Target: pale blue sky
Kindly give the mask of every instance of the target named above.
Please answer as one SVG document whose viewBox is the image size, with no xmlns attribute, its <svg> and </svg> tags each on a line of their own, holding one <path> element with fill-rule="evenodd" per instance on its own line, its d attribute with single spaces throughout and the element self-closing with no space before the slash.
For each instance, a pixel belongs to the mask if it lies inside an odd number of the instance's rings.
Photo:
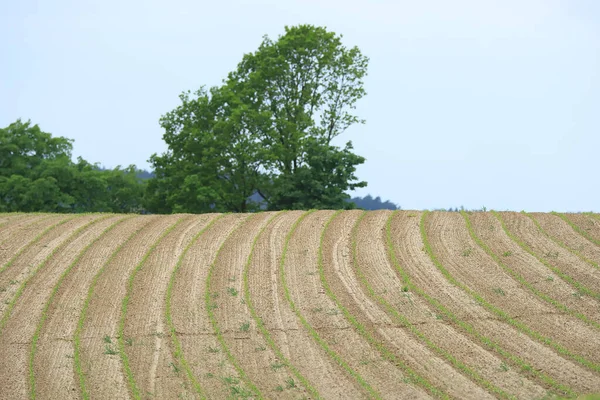
<svg viewBox="0 0 600 400">
<path fill-rule="evenodd" d="M 219 84 L 247 52 L 255 51 L 265 33 L 275 39 L 285 26 L 306 23 L 325 26 L 343 35 L 346 46 L 357 46 L 371 59 L 366 86 L 368 95 L 359 102 L 357 113 L 368 121 L 365 125 L 351 128 L 337 143 L 352 139 L 357 153 L 368 158 L 357 174 L 370 184 L 356 193 L 378 195 L 408 209 L 448 207 L 486 208 L 537 211 L 600 211 L 600 1 L 552 0 L 326 1 L 228 1 L 214 2 L 187 0 L 151 1 L 7 0 L 0 5 L 0 127 L 4 127 L 19 118 L 30 119 L 46 132 L 75 139 L 74 155 L 111 167 L 133 163 L 147 169 L 149 155 L 165 150 L 158 118 L 178 105 L 180 92 Z"/>
</svg>

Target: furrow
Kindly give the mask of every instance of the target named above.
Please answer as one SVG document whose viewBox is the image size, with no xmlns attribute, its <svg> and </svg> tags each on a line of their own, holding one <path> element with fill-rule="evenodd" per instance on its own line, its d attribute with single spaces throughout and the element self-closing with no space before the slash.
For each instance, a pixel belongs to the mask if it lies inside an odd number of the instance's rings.
<svg viewBox="0 0 600 400">
<path fill-rule="evenodd" d="M 584 214 L 569 214 L 552 212 L 552 214 L 557 216 L 564 220 L 574 231 L 578 233 L 590 242 L 600 247 L 600 219 L 596 219 L 591 217 L 588 217 Z"/>
<path fill-rule="evenodd" d="M 556 307 L 599 329 L 598 316 L 594 317 L 597 302 L 600 298 L 600 292 L 596 289 L 600 288 L 600 271 L 597 271 L 597 276 L 595 280 L 588 275 L 580 276 L 581 282 L 575 279 L 571 275 L 578 274 L 583 270 L 589 270 L 588 266 L 582 260 L 567 249 L 550 240 L 536 227 L 535 222 L 521 213 L 504 213 L 504 218 L 500 213 L 492 212 L 501 225 L 502 229 L 508 237 L 524 251 L 530 255 L 562 280 L 555 283 L 553 275 L 548 275 L 548 270 L 535 268 L 539 272 L 527 280 L 536 286 L 534 290 L 539 286 L 543 294 L 541 298 L 552 303 L 557 302 Z M 548 249 L 544 254 L 534 251 L 534 247 Z M 505 259 L 509 261 L 513 259 L 510 254 L 505 252 Z M 552 297 L 548 300 L 544 298 L 546 292 L 550 292 Z M 531 272 L 532 268 L 527 268 L 518 274 Z M 581 296 L 589 296 L 590 298 L 581 300 Z M 589 307 L 593 308 L 590 315 Z M 588 285 L 582 285 L 585 280 Z M 517 267 L 522 266 L 517 262 Z M 518 261 L 524 257 L 519 257 Z"/>
<path fill-rule="evenodd" d="M 219 341 L 214 333 L 205 303 L 205 284 L 210 267 L 214 261 L 218 251 L 228 236 L 246 216 L 239 214 L 226 214 L 217 220 L 205 232 L 198 241 L 194 242 L 182 260 L 180 267 L 175 273 L 171 303 L 171 315 L 176 338 L 180 345 L 181 354 L 185 356 L 186 364 L 194 378 L 192 385 L 197 392 L 196 384 L 200 386 L 207 398 L 225 398 L 231 395 L 231 386 L 238 386 L 234 381 L 239 380 L 236 369 L 228 360 L 221 349 Z"/>
<path fill-rule="evenodd" d="M 301 373 L 297 366 L 292 363 L 289 358 L 285 356 L 280 348 L 275 342 L 271 334 L 266 327 L 263 321 L 258 315 L 252 301 L 250 294 L 249 276 L 250 268 L 256 259 L 255 254 L 259 252 L 258 247 L 263 243 L 258 241 L 262 239 L 266 229 L 272 226 L 275 219 L 282 216 L 283 212 L 273 214 L 255 237 L 252 243 L 251 249 L 245 264 L 242 275 L 244 300 L 254 324 L 263 339 L 260 341 L 267 345 L 272 353 L 267 356 L 260 356 L 260 358 L 268 362 L 275 360 L 276 364 L 270 363 L 270 366 L 283 364 L 280 374 L 284 374 L 289 373 L 295 377 L 313 399 L 320 399 L 321 395 L 311 382 Z M 283 392 L 284 386 L 289 390 L 294 388 L 287 388 L 288 384 L 284 385 L 279 385 L 274 389 L 279 392 Z M 296 393 L 289 391 L 285 393 L 291 397 Z M 254 348 L 265 348 L 263 344 Z M 253 271 L 257 266 L 255 265 Z"/>
<path fill-rule="evenodd" d="M 184 385 L 185 381 L 172 366 L 171 352 L 165 346 L 163 338 L 165 333 L 163 308 L 169 274 L 182 250 L 193 237 L 198 227 L 202 227 L 211 216 L 203 216 L 199 218 L 192 216 L 184 216 L 162 233 L 161 238 L 150 249 L 128 277 L 126 294 L 122 301 L 120 321 L 117 340 L 118 346 L 131 395 L 135 398 L 148 397 L 164 398 L 167 394 L 187 396 L 192 392 Z M 140 342 L 139 337 L 146 337 Z M 151 333 L 152 338 L 147 338 Z"/>
<path fill-rule="evenodd" d="M 182 215 L 172 215 L 170 216 L 155 216 L 149 225 L 125 243 L 118 253 L 104 265 L 91 286 L 92 294 L 88 293 L 89 298 L 82 321 L 78 323 L 80 340 L 77 346 L 79 357 L 78 367 L 81 373 L 76 372 L 80 381 L 83 379 L 85 392 L 90 398 L 113 399 L 127 399 L 131 397 L 128 391 L 128 376 L 124 369 L 120 355 L 119 339 L 123 336 L 120 334 L 121 308 L 129 291 L 129 279 L 136 267 L 140 266 L 158 244 L 163 236 L 169 233 L 175 224 L 181 223 Z M 124 346 L 140 345 L 147 338 L 123 338 Z"/>
<path fill-rule="evenodd" d="M 370 398 L 383 398 L 381 393 L 369 383 L 364 375 L 366 371 L 372 378 L 374 365 L 367 363 L 360 363 L 360 359 L 378 359 L 377 352 L 366 343 L 351 329 L 347 329 L 348 323 L 332 301 L 326 296 L 318 275 L 318 251 L 320 243 L 320 233 L 332 212 L 327 211 L 307 212 L 298 219 L 287 236 L 280 264 L 280 274 L 286 300 L 298 319 L 314 340 L 362 389 L 364 394 Z M 385 375 L 390 376 L 388 369 L 382 367 L 380 375 L 374 374 L 383 380 Z M 337 328 L 319 332 L 315 327 Z"/>
<path fill-rule="evenodd" d="M 218 295 L 213 301 L 213 305 L 218 305 L 213 311 L 224 341 L 231 352 L 250 381 L 265 397 L 292 398 L 304 397 L 307 393 L 306 389 L 290 375 L 288 369 L 283 367 L 272 368 L 272 366 L 282 364 L 282 360 L 278 360 L 255 325 L 244 298 L 240 295 L 243 291 L 244 278 L 243 280 L 244 267 L 252 250 L 253 244 L 257 236 L 267 225 L 272 217 L 276 215 L 272 213 L 259 213 L 252 217 L 231 235 L 223 247 L 219 257 L 215 262 L 214 273 L 211 278 L 211 292 L 213 296 Z M 255 348 L 264 348 L 263 352 L 255 352 Z M 246 355 L 254 353 L 254 358 Z"/>
<path fill-rule="evenodd" d="M 517 281 L 496 268 L 497 264 L 492 260 L 487 259 L 488 254 L 474 247 L 466 227 L 451 219 L 462 218 L 459 214 L 447 213 L 434 213 L 426 224 L 427 211 L 421 217 L 421 230 L 426 250 L 433 262 L 450 283 L 460 288 L 485 309 L 538 342 L 550 347 L 560 354 L 596 372 L 600 372 L 600 367 L 594 359 L 595 354 L 574 349 L 576 345 L 566 339 L 573 333 L 569 328 L 574 327 L 562 325 L 570 320 L 568 316 L 557 315 L 553 318 L 546 318 L 550 310 L 542 303 L 520 288 Z M 587 337 L 587 343 L 576 344 L 587 348 L 596 348 L 595 334 Z M 582 324 L 576 323 L 578 334 L 587 329 Z M 426 225 L 432 233 L 432 242 L 430 245 L 426 231 Z M 531 314 L 538 314 L 541 318 L 527 318 Z M 517 320 L 514 315 L 525 315 Z M 460 257 L 469 259 L 462 262 Z M 470 282 L 469 287 L 462 282 Z"/>
<path fill-rule="evenodd" d="M 18 290 L 5 311 L 2 321 L 3 330 L 0 339 L 0 347 L 4 349 L 3 356 L 0 360 L 0 381 L 4 382 L 0 389 L 0 398 L 9 397 L 28 397 L 28 358 L 31 343 L 35 335 L 37 322 L 43 318 L 45 305 L 66 266 L 71 264 L 88 244 L 101 234 L 103 230 L 111 224 L 116 217 L 111 215 L 106 215 L 92 220 L 74 231 L 41 262 L 27 279 L 23 281 Z"/>
<path fill-rule="evenodd" d="M 240 379 L 234 377 L 229 381 L 225 378 L 226 382 L 232 385 L 231 388 L 232 394 L 249 397 L 254 395 L 259 398 L 263 398 L 261 391 L 248 376 L 241 364 L 228 345 L 218 320 L 216 311 L 219 307 L 218 302 L 219 293 L 218 288 L 213 288 L 212 281 L 216 279 L 215 274 L 216 267 L 223 255 L 229 241 L 233 239 L 238 231 L 246 224 L 252 221 L 254 215 L 250 214 L 245 217 L 229 234 L 225 241 L 221 245 L 217 251 L 214 261 L 211 263 L 205 283 L 205 304 L 213 331 L 216 336 L 221 348 L 230 364 L 234 367 Z M 239 385 L 241 379 L 245 386 Z"/>
<path fill-rule="evenodd" d="M 529 291 L 537 298 L 555 308 L 554 315 L 567 314 L 583 322 L 593 328 L 600 329 L 600 324 L 585 314 L 593 315 L 596 303 L 592 298 L 580 299 L 581 295 L 573 296 L 573 289 L 563 280 L 554 281 L 553 276 L 548 280 L 548 268 L 559 276 L 563 274 L 536 257 L 527 245 L 509 231 L 505 225 L 499 214 L 492 212 L 498 221 L 493 221 L 494 216 L 482 214 L 473 216 L 479 219 L 478 231 L 485 234 L 490 231 L 489 226 L 502 233 L 495 233 L 489 241 L 491 248 L 476 234 L 467 213 L 462 213 L 470 235 L 474 242 L 501 267 L 504 272 L 518 283 L 518 290 Z M 507 295 L 502 286 L 498 286 L 492 289 L 497 296 L 503 297 Z M 514 315 L 534 315 L 520 309 L 511 313 Z M 493 222 L 499 222 L 501 226 L 496 226 Z M 562 321 L 555 324 L 563 325 Z M 501 260 L 499 254 L 504 254 Z M 486 227 L 482 228 L 483 223 Z M 592 309 L 591 313 L 587 310 Z M 568 308 L 565 303 L 569 304 Z M 496 230 L 492 229 L 492 233 Z"/>
<path fill-rule="evenodd" d="M 335 398 L 356 398 L 365 397 L 360 386 L 313 338 L 311 333 L 304 328 L 294 312 L 288 305 L 280 272 L 280 266 L 290 233 L 304 213 L 300 211 L 290 211 L 284 213 L 266 228 L 256 245 L 247 277 L 247 302 L 256 315 L 257 327 L 265 335 L 268 345 L 281 351 L 275 352 L 278 358 L 273 360 L 270 368 L 276 370 L 295 369 L 313 385 L 318 394 L 310 397 Z M 262 353 L 267 350 L 267 346 L 255 348 L 254 353 Z M 332 331 L 327 326 L 317 332 Z M 290 386 L 286 383 L 278 395 Z"/>
<path fill-rule="evenodd" d="M 138 217 L 132 223 L 132 227 L 136 229 L 128 235 L 124 232 L 119 232 L 127 238 L 123 241 L 121 236 L 117 237 L 118 245 L 106 260 L 102 258 L 98 261 L 102 263 L 100 267 L 95 272 L 88 284 L 84 285 L 79 284 L 79 280 L 75 277 L 72 281 L 80 288 L 84 290 L 87 286 L 87 291 L 83 300 L 83 304 L 75 306 L 79 313 L 72 337 L 73 364 L 72 366 L 74 371 L 73 378 L 78 384 L 78 392 L 81 397 L 86 400 L 90 398 L 86 385 L 86 377 L 83 371 L 82 365 L 81 348 L 82 336 L 81 336 L 88 313 L 89 306 L 97 284 L 107 267 L 134 238 L 147 228 L 150 223 L 156 219 L 153 217 Z M 69 354 L 65 354 L 65 358 L 69 358 Z M 74 328 L 69 326 L 69 332 Z M 63 340 L 68 334 L 63 334 Z M 84 338 L 89 340 L 91 338 Z"/>
<path fill-rule="evenodd" d="M 348 212 L 343 214 L 339 211 L 331 216 L 321 233 L 318 260 L 318 266 L 321 283 L 327 296 L 341 312 L 352 328 L 378 352 L 383 362 L 378 363 L 377 369 L 396 368 L 403 372 L 400 379 L 392 380 L 381 379 L 375 384 L 384 397 L 424 397 L 426 392 L 437 398 L 451 398 L 447 389 L 454 392 L 451 397 L 459 398 L 458 393 L 462 391 L 463 397 L 466 392 L 471 392 L 472 398 L 485 398 L 487 393 L 479 388 L 465 389 L 465 379 L 447 367 L 445 372 L 450 379 L 455 381 L 452 388 L 435 385 L 423 374 L 424 368 L 417 372 L 414 368 L 426 360 L 431 361 L 428 366 L 434 365 L 431 376 L 441 372 L 435 356 L 431 354 L 424 354 L 422 346 L 416 343 L 400 329 L 390 328 L 394 322 L 370 300 L 362 291 L 353 273 L 353 255 L 352 236 L 353 228 L 361 216 L 361 212 Z M 416 359 L 411 367 L 407 363 L 408 359 Z M 395 382 L 396 386 L 390 382 Z"/>
<path fill-rule="evenodd" d="M 182 252 L 177 261 L 175 267 L 171 273 L 165 299 L 165 318 L 171 339 L 171 347 L 173 350 L 173 357 L 176 364 L 173 364 L 173 368 L 183 368 L 190 383 L 195 391 L 203 400 L 207 396 L 196 378 L 182 350 L 181 342 L 178 338 L 172 315 L 172 308 L 173 288 L 175 283 L 175 279 L 185 257 L 192 246 L 195 245 L 202 235 L 218 221 L 226 215 L 222 214 L 209 221 L 192 239 Z"/>
<path fill-rule="evenodd" d="M 556 244 L 574 254 L 591 267 L 596 270 L 600 270 L 600 248 L 594 245 L 576 232 L 563 220 L 555 215 L 543 213 L 524 213 L 530 218 L 541 233 Z M 592 280 L 599 280 L 599 273 L 588 268 L 578 270 L 572 273 L 580 281 L 586 282 Z M 546 254 L 552 256 L 556 255 L 546 248 L 539 248 L 538 253 Z M 579 278 L 580 274 L 585 274 L 585 278 Z"/>
<path fill-rule="evenodd" d="M 394 272 L 393 262 L 397 257 L 386 257 L 392 246 L 387 239 L 387 226 L 393 214 L 386 211 L 377 211 L 362 214 L 353 226 L 351 235 L 352 269 L 358 282 L 352 284 L 346 283 L 346 291 L 340 290 L 340 294 L 362 292 L 378 305 L 383 312 L 391 319 L 392 323 L 388 329 L 393 332 L 400 331 L 406 338 L 401 339 L 401 343 L 409 343 L 416 340 L 429 350 L 411 348 L 407 353 L 408 361 L 415 369 L 454 396 L 461 398 L 481 398 L 485 396 L 472 384 L 474 383 L 500 398 L 510 398 L 517 397 L 528 398 L 542 396 L 545 392 L 542 388 L 512 371 L 503 371 L 500 375 L 498 366 L 502 365 L 503 360 L 482 347 L 449 324 L 435 317 L 436 308 L 430 305 L 422 298 L 423 294 L 409 279 L 404 283 Z M 379 318 L 366 307 L 367 301 L 356 299 L 356 306 L 363 308 L 363 314 L 368 315 L 374 323 L 384 320 Z M 397 235 L 403 239 L 410 231 Z M 423 354 L 420 358 L 413 356 L 419 353 Z"/>
<path fill-rule="evenodd" d="M 399 211 L 391 214 L 386 224 L 386 234 L 388 253 L 392 264 L 399 278 L 408 292 L 415 292 L 418 296 L 414 300 L 423 299 L 431 306 L 436 320 L 449 324 L 469 338 L 495 354 L 503 361 L 495 366 L 499 374 L 516 372 L 526 378 L 534 380 L 556 394 L 572 397 L 577 393 L 586 393 L 598 391 L 600 383 L 595 375 L 586 369 L 558 355 L 554 351 L 522 334 L 517 330 L 504 322 L 475 301 L 460 288 L 448 281 L 442 272 L 430 257 L 421 227 L 420 221 L 422 216 L 420 212 Z M 412 309 L 407 302 L 398 306 L 407 311 L 412 319 L 418 320 L 419 313 L 409 313 Z M 428 332 L 434 334 L 439 331 L 433 327 Z M 522 385 L 514 385 L 515 389 Z"/>
<path fill-rule="evenodd" d="M 0 233 L 3 234 L 11 229 L 13 224 L 20 224 L 26 221 L 48 215 L 47 213 L 0 213 Z"/>
<path fill-rule="evenodd" d="M 37 214 L 33 215 L 29 214 L 24 214 L 17 218 L 12 218 L 5 222 L 0 224 L 0 249 L 4 253 L 10 254 L 7 247 L 16 242 L 17 235 L 20 230 L 26 230 L 39 223 L 50 218 L 57 217 L 53 214 Z M 4 262 L 0 258 L 0 265 Z M 23 245 L 22 241 L 17 244 Z"/>
<path fill-rule="evenodd" d="M 81 298 L 77 295 L 77 288 L 86 289 L 85 279 L 77 279 L 75 287 L 70 287 L 69 282 L 63 287 L 67 277 L 71 278 L 72 272 L 86 272 L 93 269 L 92 259 L 86 256 L 93 254 L 93 246 L 100 242 L 102 246 L 95 259 L 102 259 L 104 255 L 104 248 L 107 244 L 106 236 L 132 216 L 116 219 L 81 250 L 76 257 L 63 271 L 60 276 L 44 306 L 41 317 L 37 324 L 29 351 L 29 398 L 36 398 L 38 394 L 45 398 L 74 398 L 73 394 L 77 394 L 75 382 L 71 372 L 73 368 L 69 359 L 65 360 L 65 355 L 72 355 L 72 347 L 67 343 L 53 343 L 56 337 L 67 338 L 71 336 L 67 331 L 69 324 L 75 322 L 67 311 L 72 311 L 75 307 L 72 300 Z"/>
<path fill-rule="evenodd" d="M 12 267 L 19 259 L 23 254 L 29 251 L 41 241 L 49 234 L 57 228 L 75 219 L 75 216 L 66 217 L 60 216 L 58 221 L 51 220 L 49 226 L 43 226 L 43 231 L 31 238 L 31 232 L 26 231 L 11 237 L 10 244 L 6 246 L 6 252 L 2 252 L 0 263 L 3 263 L 0 269 L 0 281 L 6 275 L 6 271 Z"/>
</svg>

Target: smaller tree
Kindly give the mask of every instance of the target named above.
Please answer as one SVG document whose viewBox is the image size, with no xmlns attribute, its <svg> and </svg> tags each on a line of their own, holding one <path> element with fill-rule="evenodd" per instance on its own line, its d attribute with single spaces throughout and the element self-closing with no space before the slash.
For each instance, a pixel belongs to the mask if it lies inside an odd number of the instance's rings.
<svg viewBox="0 0 600 400">
<path fill-rule="evenodd" d="M 144 186 L 136 176 L 135 165 L 125 169 L 105 170 L 80 158 L 76 164 L 71 161 L 72 140 L 61 137 L 53 137 L 28 121 L 18 120 L 6 128 L 0 130 L 0 211 L 45 212 L 135 212 L 140 211 Z"/>
<path fill-rule="evenodd" d="M 161 125 L 165 130 L 163 138 L 169 147 L 168 151 L 160 156 L 153 154 L 150 160 L 154 167 L 156 178 L 149 181 L 147 193 L 147 204 L 150 210 L 157 212 L 196 212 L 225 211 L 246 212 L 258 209 L 258 204 L 248 200 L 264 177 L 260 170 L 263 150 L 255 134 L 257 125 L 261 121 L 252 110 L 242 103 L 228 85 L 213 88 L 208 92 L 202 88 L 192 98 L 189 92 L 180 95 L 181 105 L 161 118 Z"/>
</svg>

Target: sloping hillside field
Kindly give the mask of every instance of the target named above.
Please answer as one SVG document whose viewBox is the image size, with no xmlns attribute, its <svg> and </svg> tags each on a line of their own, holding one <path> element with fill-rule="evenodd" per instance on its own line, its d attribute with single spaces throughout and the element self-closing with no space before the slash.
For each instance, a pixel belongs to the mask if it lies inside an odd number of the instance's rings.
<svg viewBox="0 0 600 400">
<path fill-rule="evenodd" d="M 457 399 L 575 397 L 600 391 L 600 214 L 384 211 L 294 211 L 277 213 L 149 216 L 100 214 L 72 215 L 38 214 L 0 214 L 0 399 L 191 399 L 195 398 L 354 399 L 452 398 Z"/>
</svg>

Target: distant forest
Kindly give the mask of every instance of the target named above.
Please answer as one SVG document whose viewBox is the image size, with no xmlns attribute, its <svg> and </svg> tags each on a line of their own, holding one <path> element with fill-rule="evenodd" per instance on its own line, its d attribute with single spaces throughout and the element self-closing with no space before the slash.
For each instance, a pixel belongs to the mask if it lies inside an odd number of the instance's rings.
<svg viewBox="0 0 600 400">
<path fill-rule="evenodd" d="M 381 210 L 379 209 L 395 210 L 400 209 L 400 207 L 388 200 L 384 201 L 383 202 L 379 196 L 373 198 L 370 194 L 362 198 L 360 197 L 353 197 L 350 201 L 356 204 L 357 208 L 368 210 Z"/>
</svg>

